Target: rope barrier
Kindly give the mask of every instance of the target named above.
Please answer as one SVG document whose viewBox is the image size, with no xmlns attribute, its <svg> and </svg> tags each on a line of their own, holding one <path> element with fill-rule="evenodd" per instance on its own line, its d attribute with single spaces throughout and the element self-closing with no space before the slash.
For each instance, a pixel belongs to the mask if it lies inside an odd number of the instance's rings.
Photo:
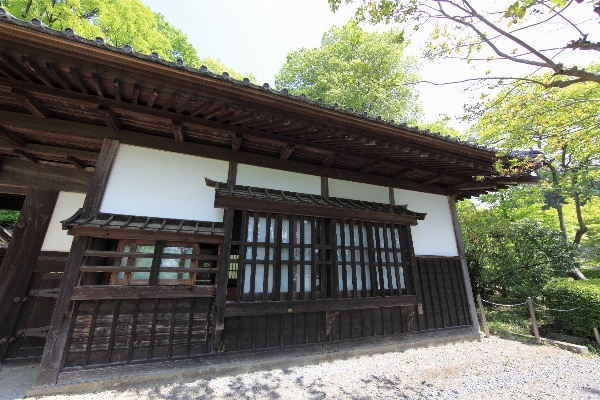
<svg viewBox="0 0 600 400">
<path fill-rule="evenodd" d="M 496 303 L 482 299 L 482 302 L 484 302 L 492 305 L 506 307 L 515 307 L 522 306 L 527 304 L 527 301 L 523 302 L 524 303 L 512 304 L 502 304 Z"/>
<path fill-rule="evenodd" d="M 544 310 L 558 312 L 569 312 L 577 310 L 581 308 L 582 308 L 582 306 L 576 307 L 571 309 L 565 310 L 554 309 L 546 307 L 547 306 L 537 304 L 537 306 Z"/>
</svg>

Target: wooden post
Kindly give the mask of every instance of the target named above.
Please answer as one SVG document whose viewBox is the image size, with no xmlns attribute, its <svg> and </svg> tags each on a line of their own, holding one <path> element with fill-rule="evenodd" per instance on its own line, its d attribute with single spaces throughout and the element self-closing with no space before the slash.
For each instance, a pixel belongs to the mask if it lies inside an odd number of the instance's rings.
<svg viewBox="0 0 600 400">
<path fill-rule="evenodd" d="M 482 322 L 484 329 L 486 339 L 487 338 L 491 337 L 490 336 L 486 317 L 481 298 L 481 295 L 478 294 L 477 297 L 478 305 L 479 305 Z"/>
<path fill-rule="evenodd" d="M 8 347 L 11 342 L 12 335 L 23 300 L 26 296 L 29 284 L 55 207 L 59 192 L 54 190 L 38 189 L 29 189 L 24 203 L 9 246 L 0 268 L 0 311 L 0 360 L 0 368 Z"/>
<path fill-rule="evenodd" d="M 535 312 L 533 304 L 531 297 L 528 297 L 527 300 L 528 305 L 532 322 L 533 329 L 536 343 L 541 343 L 541 339 L 538 328 Z"/>
<path fill-rule="evenodd" d="M 62 280 L 52 318 L 51 326 L 47 338 L 37 378 L 34 387 L 44 387 L 56 385 L 59 373 L 66 354 L 66 346 L 72 314 L 72 305 L 71 296 L 77 281 L 79 268 L 82 262 L 84 250 L 88 247 L 90 238 L 76 236 L 73 241 Z M 105 139 L 91 180 L 82 211 L 82 217 L 86 218 L 95 216 L 99 211 L 112 167 L 116 158 L 119 142 L 115 140 Z"/>
<path fill-rule="evenodd" d="M 600 335 L 599 328 L 597 327 L 592 328 L 594 329 L 595 339 L 596 337 L 596 341 L 600 346 Z"/>
<path fill-rule="evenodd" d="M 456 241 L 457 249 L 460 256 L 465 288 L 466 296 L 468 300 L 471 319 L 473 326 L 473 330 L 476 334 L 480 332 L 480 328 L 471 284 L 467 264 L 463 240 L 456 208 L 456 197 L 452 196 L 448 196 L 448 201 L 453 224 Z"/>
</svg>

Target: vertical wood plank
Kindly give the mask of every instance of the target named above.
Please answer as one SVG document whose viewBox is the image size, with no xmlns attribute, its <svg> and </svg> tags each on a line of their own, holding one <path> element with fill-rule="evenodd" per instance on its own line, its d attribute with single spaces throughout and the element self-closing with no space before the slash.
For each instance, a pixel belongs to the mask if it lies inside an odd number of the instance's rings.
<svg viewBox="0 0 600 400">
<path fill-rule="evenodd" d="M 329 235 L 331 243 L 331 266 L 332 280 L 331 284 L 333 292 L 332 294 L 335 299 L 339 298 L 339 278 L 338 265 L 339 261 L 337 257 L 337 247 L 336 224 L 336 219 L 330 219 L 330 235 Z M 331 335 L 329 335 L 329 336 L 331 340 Z"/>
<path fill-rule="evenodd" d="M 392 276 L 391 266 L 390 259 L 389 260 L 390 255 L 388 241 L 390 237 L 388 234 L 388 230 L 389 224 L 384 223 L 382 228 L 384 237 L 383 238 L 386 263 L 387 276 L 388 280 L 388 285 L 390 296 L 394 295 Z M 399 285 L 399 282 L 396 283 Z"/>
<path fill-rule="evenodd" d="M 288 235 L 289 237 L 288 244 L 289 248 L 288 253 L 288 301 L 293 300 L 293 294 L 295 290 L 295 286 L 294 283 L 295 279 L 294 266 L 294 252 L 295 230 L 295 226 L 294 215 L 290 213 L 289 218 L 289 231 Z"/>
<path fill-rule="evenodd" d="M 241 302 L 244 293 L 245 277 L 245 267 L 246 263 L 242 261 L 246 258 L 246 245 L 248 241 L 247 237 L 248 233 L 247 230 L 248 222 L 248 218 L 246 210 L 242 210 L 242 220 L 241 227 L 240 240 L 238 262 L 238 272 L 236 290 L 236 302 Z M 232 222 L 233 224 L 233 217 Z"/>
<path fill-rule="evenodd" d="M 254 228 L 252 242 L 252 256 L 251 265 L 250 282 L 250 286 L 249 301 L 253 303 L 254 299 L 256 286 L 256 271 L 257 247 L 258 235 L 259 223 L 260 215 L 258 211 L 254 211 Z"/>
<path fill-rule="evenodd" d="M 469 306 L 470 316 L 469 320 L 473 327 L 473 332 L 479 333 L 480 329 L 472 289 L 471 283 L 468 271 L 464 246 L 460 225 L 456 208 L 456 198 L 452 196 L 448 196 L 448 201 L 454 229 L 458 253 L 461 258 L 461 263 L 463 279 L 462 278 L 461 287 L 464 283 L 464 289 Z"/>
<path fill-rule="evenodd" d="M 102 148 L 95 166 L 95 170 L 90 183 L 86 198 L 83 205 L 82 217 L 87 218 L 95 215 L 99 212 L 109 178 L 112 167 L 117 156 L 119 145 L 119 141 L 106 138 L 104 140 Z"/>
<path fill-rule="evenodd" d="M 152 319 L 152 324 L 150 332 L 149 349 L 148 347 L 147 359 L 152 359 L 153 356 L 154 342 L 156 330 L 157 321 L 158 313 L 158 308 L 159 300 L 160 299 L 156 298 L 154 304 L 153 314 Z"/>
<path fill-rule="evenodd" d="M 356 251 L 354 229 L 355 221 L 351 219 L 347 222 L 349 222 L 349 236 L 350 242 L 351 264 L 352 278 L 353 291 L 352 289 L 353 294 L 353 298 L 358 298 L 358 285 L 356 265 Z"/>
<path fill-rule="evenodd" d="M 106 360 L 106 364 L 110 364 L 111 360 L 112 350 L 114 345 L 114 341 L 116 333 L 117 324 L 119 316 L 121 300 L 117 299 L 115 302 L 115 308 L 113 314 L 113 319 L 111 325 L 111 329 L 110 333 L 108 346 Z"/>
<path fill-rule="evenodd" d="M 345 231 L 345 222 L 344 218 L 339 220 L 340 230 L 340 243 L 341 265 L 342 276 L 343 292 L 343 298 L 348 298 L 348 282 L 347 269 L 348 261 L 346 258 L 346 254 Z"/>
<path fill-rule="evenodd" d="M 173 309 L 172 307 L 170 326 L 168 343 L 167 354 L 167 358 L 171 358 L 172 354 L 173 341 L 174 333 L 174 327 L 176 319 L 177 307 L 177 303 L 178 299 L 174 298 L 173 300 L 172 298 L 173 304 Z"/>
<path fill-rule="evenodd" d="M 379 295 L 379 287 L 377 275 L 377 268 L 375 260 L 375 253 L 376 255 L 375 246 L 375 241 L 373 235 L 373 226 L 370 221 L 366 223 L 367 231 L 367 240 L 369 255 L 369 270 L 371 277 L 371 287 L 372 297 L 375 297 Z"/>
<path fill-rule="evenodd" d="M 128 351 L 127 362 L 131 362 L 133 354 L 136 333 L 137 329 L 137 325 L 140 306 L 141 300 L 135 300 L 135 305 L 132 324 L 130 338 L 128 345 Z"/>
<path fill-rule="evenodd" d="M 364 240 L 363 228 L 364 222 L 362 221 L 358 221 L 358 232 L 360 264 L 361 266 L 362 294 L 362 298 L 367 297 L 368 293 L 366 274 L 366 265 L 364 254 L 365 253 Z"/>
<path fill-rule="evenodd" d="M 271 218 L 271 213 L 266 213 L 266 224 L 265 245 L 264 243 L 265 251 L 263 271 L 263 280 L 262 301 L 268 301 L 268 292 L 269 272 L 271 267 L 270 252 L 270 247 L 271 243 L 270 240 Z"/>
<path fill-rule="evenodd" d="M 384 297 L 386 296 L 384 282 L 383 265 L 381 253 L 382 248 L 381 243 L 381 239 L 379 233 L 379 227 L 380 229 L 379 223 L 374 223 L 375 233 L 374 231 L 375 245 L 375 252 L 377 256 L 377 265 L 379 281 L 380 296 Z"/>
<path fill-rule="evenodd" d="M 21 299 L 26 296 L 32 276 L 58 196 L 58 191 L 51 190 L 29 189 L 20 213 L 10 244 L 0 267 L 0 310 L 4 310 L 0 314 L 0 338 L 10 338 L 13 333 L 22 304 Z M 0 368 L 5 356 L 9 342 L 0 345 Z"/>
<path fill-rule="evenodd" d="M 400 297 L 402 294 L 401 280 L 400 265 L 398 261 L 398 253 L 400 253 L 400 249 L 397 248 L 396 243 L 397 240 L 396 231 L 400 229 L 397 225 L 391 225 L 391 236 L 392 249 L 394 261 L 394 267 L 397 285 L 397 293 Z"/>
<path fill-rule="evenodd" d="M 316 219 L 313 215 L 310 220 L 311 222 L 311 250 L 310 248 L 311 254 L 311 299 L 315 301 L 317 297 L 316 286 L 317 279 L 316 250 L 317 245 L 316 240 L 317 235 L 316 234 Z"/>
<path fill-rule="evenodd" d="M 305 298 L 305 264 L 306 260 L 305 253 L 305 240 L 306 236 L 305 227 L 305 220 L 306 216 L 303 215 L 299 216 L 300 234 L 299 233 L 300 248 L 300 292 L 299 299 L 304 300 Z"/>
<path fill-rule="evenodd" d="M 190 299 L 190 310 L 188 318 L 188 326 L 186 342 L 186 355 L 190 357 L 191 349 L 191 341 L 192 337 L 193 321 L 194 311 L 196 298 L 195 297 Z"/>
<path fill-rule="evenodd" d="M 323 216 L 320 219 L 320 237 L 321 243 L 320 258 L 321 276 L 320 274 L 321 297 L 323 299 L 327 298 L 327 285 L 328 281 L 327 276 L 327 245 L 326 224 L 326 220 Z M 318 321 L 320 316 L 317 316 Z M 320 337 L 320 331 L 319 333 L 319 339 Z"/>
<path fill-rule="evenodd" d="M 220 248 L 220 255 L 217 266 L 218 270 L 216 278 L 216 292 L 213 305 L 214 311 L 214 319 L 212 335 L 212 342 L 210 346 L 210 351 L 213 352 L 222 349 L 222 335 L 224 328 L 226 300 L 229 269 L 230 264 L 231 244 L 234 215 L 234 209 L 226 209 L 224 213 L 224 234 L 223 243 Z M 243 266 L 241 253 L 238 257 L 238 287 L 240 280 L 240 270 L 243 275 Z M 243 241 L 240 236 L 240 254 L 243 248 L 241 244 Z M 236 299 L 240 298 L 238 295 Z"/>
<path fill-rule="evenodd" d="M 280 289 L 281 291 L 281 277 L 282 259 L 281 255 L 282 251 L 283 231 L 283 216 L 280 212 L 277 216 L 277 226 L 276 235 L 277 245 L 275 251 L 274 277 L 273 288 L 273 296 L 275 301 L 281 300 Z"/>
<path fill-rule="evenodd" d="M 88 365 L 90 353 L 93 341 L 94 334 L 95 328 L 98 312 L 99 304 L 99 300 L 94 301 L 94 309 L 93 307 L 92 317 L 88 334 L 85 352 L 83 362 L 83 367 Z"/>
<path fill-rule="evenodd" d="M 149 282 L 149 286 L 155 286 L 158 284 L 159 276 L 159 269 L 161 264 L 162 256 L 165 244 L 165 240 L 156 240 L 155 244 L 152 262 L 150 271 Z"/>
</svg>

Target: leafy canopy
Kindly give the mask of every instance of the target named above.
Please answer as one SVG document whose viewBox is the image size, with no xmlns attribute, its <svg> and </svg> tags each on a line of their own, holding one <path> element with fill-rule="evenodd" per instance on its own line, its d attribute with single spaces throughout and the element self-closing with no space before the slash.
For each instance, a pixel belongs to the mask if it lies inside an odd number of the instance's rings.
<svg viewBox="0 0 600 400">
<path fill-rule="evenodd" d="M 371 115 L 398 121 L 415 121 L 422 115 L 416 92 L 409 84 L 419 79 L 420 64 L 412 57 L 404 55 L 406 44 L 401 31 L 391 30 L 383 33 L 367 32 L 355 23 L 349 23 L 342 27 L 333 27 L 324 33 L 320 48 L 304 49 L 290 53 L 275 80 L 276 88 L 286 88 L 296 95 L 303 94 L 312 99 L 320 98 L 327 104 L 339 103 L 342 107 L 349 107 L 359 112 L 367 112 Z"/>
<path fill-rule="evenodd" d="M 429 22 L 435 24 L 428 42 L 424 50 L 424 56 L 431 58 L 459 58 L 469 62 L 475 60 L 486 62 L 493 60 L 503 60 L 540 69 L 550 70 L 561 78 L 548 82 L 514 76 L 485 76 L 475 77 L 466 81 L 517 80 L 532 82 L 548 87 L 563 87 L 582 82 L 600 83 L 600 74 L 596 71 L 588 71 L 568 56 L 573 53 L 564 50 L 587 51 L 600 51 L 595 23 L 585 24 L 598 18 L 600 7 L 597 0 L 517 0 L 513 2 L 453 0 L 328 0 L 331 8 L 335 12 L 342 3 L 358 3 L 354 21 L 381 24 L 399 23 L 416 32 Z M 537 44 L 536 37 L 561 29 L 562 37 L 550 45 Z"/>
<path fill-rule="evenodd" d="M 167 22 L 162 14 L 154 12 L 139 0 L 0 0 L 0 5 L 16 17 L 25 20 L 37 18 L 52 29 L 61 30 L 70 27 L 80 36 L 90 39 L 102 36 L 109 44 L 119 47 L 129 43 L 138 53 L 147 54 L 155 52 L 168 61 L 182 60 L 189 66 L 197 68 L 204 64 L 210 71 L 219 74 L 227 70 L 234 79 L 243 79 L 243 75 L 229 69 L 219 61 L 211 58 L 200 59 L 195 48 L 189 43 L 186 35 Z M 251 80 L 255 81 L 254 77 L 250 76 Z"/>
</svg>

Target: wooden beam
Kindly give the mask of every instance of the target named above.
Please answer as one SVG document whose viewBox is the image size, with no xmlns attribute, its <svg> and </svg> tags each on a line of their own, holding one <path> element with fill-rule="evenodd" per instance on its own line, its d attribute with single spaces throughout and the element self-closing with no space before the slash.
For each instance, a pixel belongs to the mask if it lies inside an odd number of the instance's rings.
<svg viewBox="0 0 600 400">
<path fill-rule="evenodd" d="M 322 196 L 327 199 L 329 198 L 329 189 L 328 178 L 326 177 L 321 177 L 321 196 Z"/>
<path fill-rule="evenodd" d="M 207 120 L 216 116 L 224 112 L 229 111 L 229 107 L 227 106 L 223 106 L 225 107 L 220 107 L 210 112 L 205 115 L 203 115 L 203 119 L 205 119 Z"/>
<path fill-rule="evenodd" d="M 61 147 L 43 145 L 26 142 L 23 147 L 17 147 L 12 144 L 7 146 L 0 144 L 0 152 L 8 155 L 12 153 L 14 149 L 21 149 L 33 155 L 42 160 L 62 162 L 68 157 L 71 156 L 87 162 L 92 165 L 96 162 L 99 153 L 72 149 Z"/>
<path fill-rule="evenodd" d="M 121 128 L 121 124 L 120 122 L 110 107 L 103 105 L 99 105 L 97 109 L 100 114 L 104 119 L 108 127 L 115 131 L 119 131 Z"/>
<path fill-rule="evenodd" d="M 448 196 L 448 202 L 454 230 L 458 255 L 461 257 L 462 277 L 463 278 L 461 284 L 465 284 L 463 288 L 465 291 L 467 300 L 469 305 L 470 317 L 473 328 L 473 332 L 478 334 L 480 331 L 479 323 L 472 290 L 466 258 L 466 256 L 463 239 L 460 227 L 460 224 L 456 207 L 456 198 L 452 196 Z"/>
<path fill-rule="evenodd" d="M 172 124 L 172 130 L 174 137 L 175 140 L 179 142 L 184 142 L 184 137 L 181 122 L 179 121 L 173 121 Z"/>
<path fill-rule="evenodd" d="M 8 338 L 12 336 L 23 300 L 26 296 L 28 287 L 31 281 L 31 276 L 34 270 L 58 196 L 58 190 L 49 190 L 29 189 L 8 249 L 0 267 L 0 306 L 0 339 L 8 339 L 0 344 L 0 360 L 3 360 L 9 344 Z"/>
<path fill-rule="evenodd" d="M 401 296 L 376 297 L 368 298 L 325 299 L 309 301 L 276 301 L 244 303 L 227 303 L 225 310 L 225 317 L 296 313 L 347 310 L 386 307 L 417 305 L 417 300 L 416 296 L 406 295 Z"/>
<path fill-rule="evenodd" d="M 71 156 L 67 156 L 67 160 L 74 166 L 79 169 L 83 169 L 83 171 L 86 167 L 86 166 L 82 161 L 75 157 Z"/>
<path fill-rule="evenodd" d="M 21 65 L 14 60 L 11 56 L 4 52 L 0 52 L 0 59 L 2 62 L 8 69 L 28 82 L 33 82 L 32 77 L 25 71 Z"/>
<path fill-rule="evenodd" d="M 438 176 L 436 176 L 431 178 L 424 180 L 426 181 L 420 182 L 425 185 L 429 185 L 438 181 L 442 179 L 442 177 Z"/>
<path fill-rule="evenodd" d="M 239 151 L 240 147 L 242 142 L 243 136 L 239 134 L 234 134 L 233 137 L 232 146 L 232 150 L 235 151 Z"/>
<path fill-rule="evenodd" d="M 120 101 L 118 102 L 122 101 L 122 97 L 121 92 L 120 83 L 119 79 L 115 78 L 113 81 L 113 85 L 115 86 L 115 100 Z"/>
<path fill-rule="evenodd" d="M 15 147 L 24 147 L 26 143 L 26 140 L 19 136 L 18 134 L 12 133 L 8 131 L 4 128 L 0 126 L 0 137 L 6 141 L 10 144 Z"/>
<path fill-rule="evenodd" d="M 281 159 L 285 160 L 289 158 L 294 151 L 295 149 L 295 145 L 291 144 L 289 144 L 281 151 L 280 155 L 280 159 Z"/>
<path fill-rule="evenodd" d="M 101 77 L 96 73 L 92 73 L 91 76 L 92 82 L 94 83 L 94 87 L 96 91 L 98 96 L 103 98 L 107 96 L 101 82 Z"/>
<path fill-rule="evenodd" d="M 51 115 L 46 109 L 42 107 L 38 100 L 25 91 L 17 88 L 12 88 L 11 92 L 16 99 L 26 108 L 34 115 L 41 118 L 47 118 Z"/>
<path fill-rule="evenodd" d="M 326 159 L 321 162 L 321 166 L 328 168 L 329 167 L 332 165 L 337 157 L 337 154 L 334 153 L 327 156 Z"/>
<path fill-rule="evenodd" d="M 166 101 L 162 106 L 161 108 L 163 111 L 167 111 L 170 109 L 174 102 L 179 96 L 177 92 L 173 92 L 172 94 Z"/>
<path fill-rule="evenodd" d="M 0 110 L 0 120 L 4 126 L 46 132 L 56 135 L 73 136 L 83 139 L 99 141 L 106 137 L 117 139 L 122 143 L 165 151 L 227 161 L 233 161 L 244 164 L 317 176 L 327 176 L 332 179 L 337 179 L 416 191 L 442 195 L 448 195 L 448 189 L 436 186 L 427 186 L 414 182 L 374 175 L 366 175 L 351 171 L 326 167 L 320 165 L 288 160 L 282 160 L 277 157 L 266 157 L 262 155 L 249 153 L 189 142 L 179 143 L 172 139 L 159 137 L 136 132 L 122 130 L 115 133 L 104 127 L 55 119 L 43 120 L 19 113 Z"/>
<path fill-rule="evenodd" d="M 75 86 L 79 89 L 81 93 L 87 95 L 88 91 L 84 83 L 80 73 L 77 69 L 73 68 L 69 68 L 69 70 L 70 76 L 75 84 Z"/>
<path fill-rule="evenodd" d="M 152 94 L 149 99 L 148 104 L 147 102 L 147 107 L 152 108 L 154 105 L 159 93 L 158 89 L 154 88 Z"/>
<path fill-rule="evenodd" d="M 10 157 L 0 157 L 0 185 L 4 185 L 8 187 L 23 188 L 33 188 L 59 190 L 83 193 L 87 191 L 91 177 L 93 172 L 73 168 L 69 166 L 62 167 L 53 165 L 35 164 L 29 161 L 25 161 Z"/>
<path fill-rule="evenodd" d="M 132 104 L 136 104 L 137 105 L 139 101 L 139 95 L 141 86 L 138 82 L 134 83 L 132 90 Z"/>
<path fill-rule="evenodd" d="M 72 87 L 61 75 L 59 68 L 54 64 L 47 62 L 46 64 L 46 68 L 49 72 L 52 78 L 61 85 L 64 89 L 71 90 L 72 90 Z"/>
<path fill-rule="evenodd" d="M 359 171 L 361 173 L 367 173 L 373 170 L 379 166 L 379 163 L 375 162 L 373 162 L 368 164 Z"/>
<path fill-rule="evenodd" d="M 32 60 L 25 56 L 22 56 L 21 59 L 22 64 L 28 68 L 31 73 L 46 85 L 50 87 L 54 87 L 54 83 L 52 81 L 36 62 Z"/>
<path fill-rule="evenodd" d="M 169 298 L 214 297 L 216 290 L 215 285 L 193 286 L 144 286 L 140 287 L 124 286 L 115 286 L 104 285 L 100 286 L 79 286 L 74 288 L 71 296 L 71 300 L 89 300 L 112 299 L 133 299 L 156 298 Z"/>
<path fill-rule="evenodd" d="M 224 342 L 223 335 L 226 306 L 227 287 L 228 277 L 228 273 L 230 262 L 231 244 L 234 221 L 234 209 L 228 207 L 224 212 L 224 233 L 223 243 L 221 247 L 221 258 L 219 264 L 219 271 L 217 275 L 215 303 L 215 312 L 214 316 L 215 320 L 213 328 L 213 339 L 211 347 L 212 352 L 222 351 L 224 348 Z"/>
<path fill-rule="evenodd" d="M 411 168 L 403 168 L 397 172 L 391 177 L 394 179 L 399 179 L 407 175 L 413 171 Z"/>
<path fill-rule="evenodd" d="M 82 210 L 82 217 L 86 218 L 94 216 L 99 212 L 101 204 L 113 164 L 116 158 L 119 146 L 119 142 L 117 140 L 105 139 L 103 143 L 102 149 L 98 158 Z"/>
<path fill-rule="evenodd" d="M 39 159 L 35 156 L 21 149 L 14 149 L 13 152 L 14 154 L 18 155 L 21 159 L 29 161 L 34 163 L 38 163 Z"/>
<path fill-rule="evenodd" d="M 178 106 L 175 112 L 179 114 L 183 113 L 186 109 L 196 103 L 196 98 L 194 95 L 190 95 L 179 107 Z"/>
</svg>

